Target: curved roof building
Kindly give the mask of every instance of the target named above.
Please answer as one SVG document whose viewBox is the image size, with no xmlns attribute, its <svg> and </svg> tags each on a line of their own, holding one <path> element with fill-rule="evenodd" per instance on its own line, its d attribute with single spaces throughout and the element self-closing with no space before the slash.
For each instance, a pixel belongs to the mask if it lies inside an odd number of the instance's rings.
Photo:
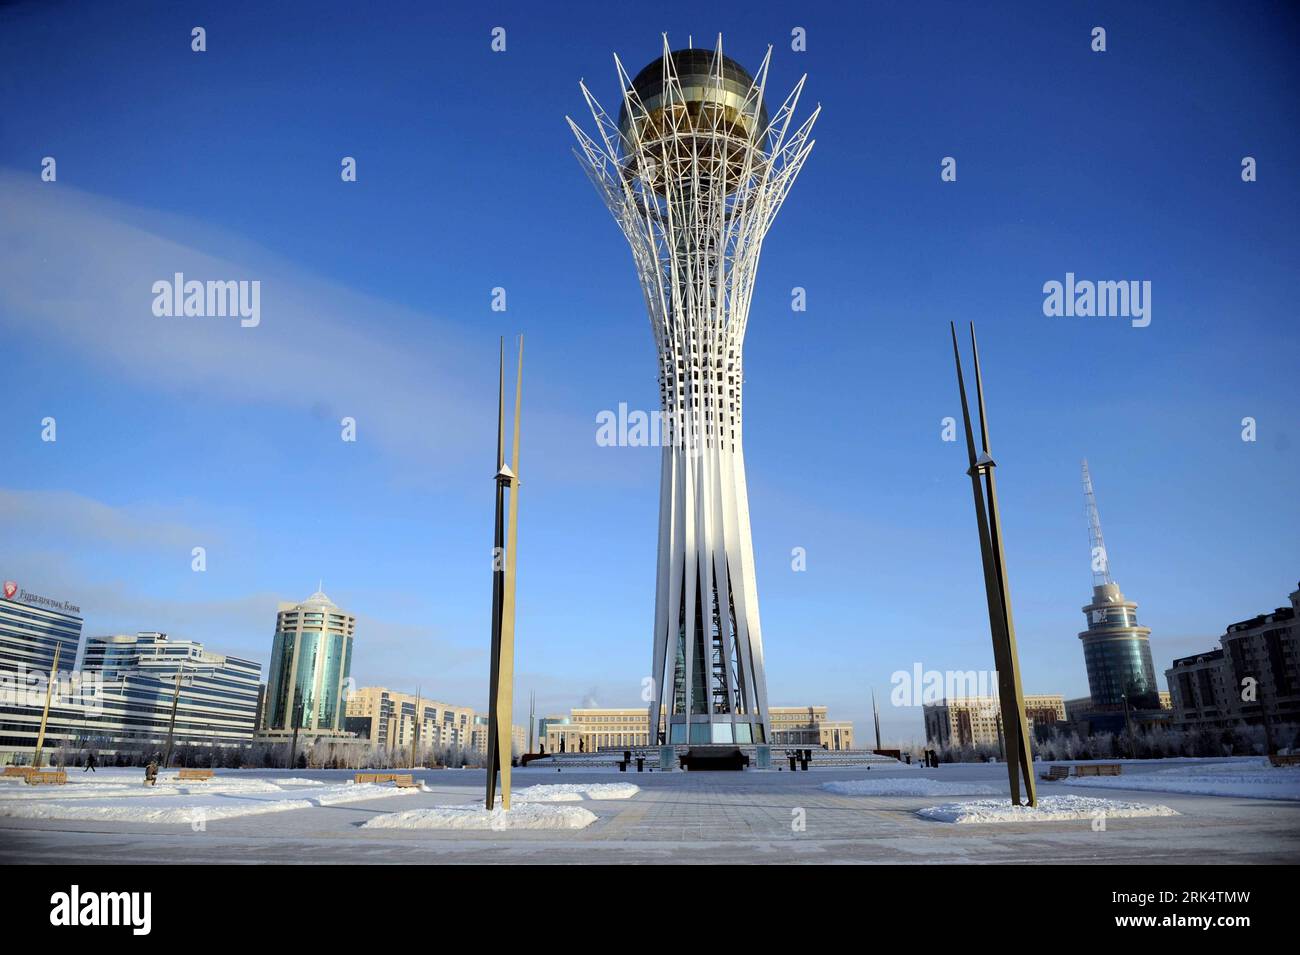
<svg viewBox="0 0 1300 955">
<path fill-rule="evenodd" d="M 284 603 L 279 607 L 268 676 L 262 731 L 291 733 L 294 728 L 325 734 L 343 733 L 345 710 L 344 687 L 349 676 L 356 619 L 334 603 L 320 590 L 298 604 Z"/>
</svg>

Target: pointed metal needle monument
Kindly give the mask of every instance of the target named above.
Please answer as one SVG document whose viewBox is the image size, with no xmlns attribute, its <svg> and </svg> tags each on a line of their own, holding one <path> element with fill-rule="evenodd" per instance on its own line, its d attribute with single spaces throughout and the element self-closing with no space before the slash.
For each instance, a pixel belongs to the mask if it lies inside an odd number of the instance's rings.
<svg viewBox="0 0 1300 955">
<path fill-rule="evenodd" d="M 1005 733 L 1005 750 L 1012 804 L 1020 805 L 1020 778 L 1023 774 L 1027 805 L 1036 806 L 1036 792 L 1007 576 L 994 473 L 995 463 L 991 457 L 979 359 L 973 323 L 970 328 L 980 420 L 982 452 L 977 454 L 954 323 L 950 324 L 969 458 L 969 468 L 978 526 L 994 655 L 998 676 L 1001 723 Z"/>
<path fill-rule="evenodd" d="M 504 339 L 500 346 L 496 488 L 493 563 L 493 596 L 488 740 L 487 755 L 486 809 L 491 810 L 495 807 L 498 772 L 500 776 L 502 809 L 509 810 L 511 797 L 512 707 L 514 661 L 514 638 L 520 418 L 521 412 L 523 339 L 521 334 L 519 344 L 511 464 L 507 466 L 504 456 Z M 506 525 L 505 496 L 509 489 L 509 517 Z"/>
</svg>

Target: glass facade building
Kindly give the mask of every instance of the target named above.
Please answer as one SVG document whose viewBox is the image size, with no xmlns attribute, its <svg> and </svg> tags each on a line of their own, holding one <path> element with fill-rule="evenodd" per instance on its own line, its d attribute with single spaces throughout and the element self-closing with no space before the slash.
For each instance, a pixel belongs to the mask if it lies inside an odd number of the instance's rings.
<svg viewBox="0 0 1300 955">
<path fill-rule="evenodd" d="M 269 732 L 292 732 L 293 728 L 339 735 L 345 731 L 345 687 L 349 678 L 356 618 L 338 607 L 319 591 L 300 604 L 282 604 L 278 612 L 267 683 L 267 694 L 261 730 Z"/>
<path fill-rule="evenodd" d="M 58 647 L 60 669 L 69 671 L 74 668 L 81 637 L 83 621 L 79 615 L 65 610 L 57 610 L 37 605 L 35 601 L 56 603 L 30 595 L 13 585 L 7 585 L 6 590 L 13 589 L 13 597 L 0 597 L 0 671 L 10 674 L 35 673 L 48 677 Z"/>
<path fill-rule="evenodd" d="M 159 632 L 142 632 L 132 635 L 88 637 L 82 669 L 86 675 L 99 675 L 99 718 L 89 721 L 78 735 L 80 744 L 111 748 L 116 741 L 142 740 L 158 746 L 164 743 L 171 720 L 172 699 L 176 699 L 175 738 L 176 744 L 229 745 L 250 742 L 256 725 L 261 669 L 259 662 L 207 652 L 202 644 L 191 640 L 174 640 Z"/>
<path fill-rule="evenodd" d="M 1094 586 L 1093 601 L 1082 608 L 1089 627 L 1078 635 L 1083 642 L 1092 709 L 1123 709 L 1126 697 L 1129 707 L 1136 709 L 1160 709 L 1160 696 L 1149 643 L 1150 629 L 1137 624 L 1136 602 L 1128 601 L 1114 582 Z"/>
<path fill-rule="evenodd" d="M 60 666 L 60 681 L 51 701 L 45 744 L 46 757 L 53 762 L 57 751 L 110 753 L 162 751 L 172 726 L 172 704 L 175 699 L 174 745 L 227 746 L 250 742 L 255 729 L 260 687 L 261 664 L 240 658 L 207 652 L 201 644 L 187 640 L 171 640 L 160 631 L 87 638 L 80 672 L 70 675 Z M 30 759 L 39 732 L 44 700 L 44 692 L 0 702 L 0 762 L 25 762 Z"/>
</svg>

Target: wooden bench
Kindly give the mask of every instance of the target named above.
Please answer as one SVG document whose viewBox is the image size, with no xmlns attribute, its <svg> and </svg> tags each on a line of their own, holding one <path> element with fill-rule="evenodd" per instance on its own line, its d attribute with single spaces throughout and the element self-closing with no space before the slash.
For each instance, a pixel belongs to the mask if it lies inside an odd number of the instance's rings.
<svg viewBox="0 0 1300 955">
<path fill-rule="evenodd" d="M 412 787 L 416 785 L 411 774 L 381 773 L 355 773 L 354 780 L 356 784 L 371 783 L 379 784 L 393 782 L 401 788 Z"/>
<path fill-rule="evenodd" d="M 1079 765 L 1075 767 L 1075 777 L 1096 776 L 1116 776 L 1121 775 L 1122 767 L 1121 763 L 1111 764 Z"/>
<path fill-rule="evenodd" d="M 1041 779 L 1047 781 L 1060 781 L 1068 778 L 1070 774 L 1070 770 L 1068 766 L 1058 765 L 1054 765 L 1049 768 L 1048 772 L 1044 774 L 1039 774 Z"/>
<path fill-rule="evenodd" d="M 400 774 L 394 776 L 393 781 L 396 788 L 414 788 L 419 785 L 414 779 L 412 774 Z"/>
<path fill-rule="evenodd" d="M 1276 754 L 1268 756 L 1272 766 L 1277 767 L 1300 765 L 1300 754 Z"/>
<path fill-rule="evenodd" d="M 3 777 L 26 777 L 37 771 L 34 767 L 16 766 L 6 766 L 3 771 Z"/>
<path fill-rule="evenodd" d="M 178 774 L 178 780 L 184 780 L 205 781 L 214 777 L 214 770 L 210 769 L 180 768 Z"/>
<path fill-rule="evenodd" d="M 67 775 L 65 771 L 61 770 L 55 771 L 35 771 L 27 774 L 26 779 L 27 783 L 34 785 L 48 784 L 51 785 L 63 785 L 67 783 Z"/>
</svg>

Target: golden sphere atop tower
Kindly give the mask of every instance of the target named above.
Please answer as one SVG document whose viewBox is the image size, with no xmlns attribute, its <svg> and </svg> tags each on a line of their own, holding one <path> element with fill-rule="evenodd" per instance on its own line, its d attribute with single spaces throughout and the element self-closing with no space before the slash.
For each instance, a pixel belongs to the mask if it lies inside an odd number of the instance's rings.
<svg viewBox="0 0 1300 955">
<path fill-rule="evenodd" d="M 727 192 L 734 191 L 748 172 L 758 172 L 766 158 L 763 141 L 768 125 L 768 113 L 750 73 L 734 60 L 714 50 L 691 48 L 674 51 L 647 64 L 631 82 L 632 111 L 625 102 L 619 114 L 619 127 L 628 161 L 627 171 L 663 195 L 671 185 L 686 192 L 709 188 L 717 179 L 724 179 Z"/>
</svg>

